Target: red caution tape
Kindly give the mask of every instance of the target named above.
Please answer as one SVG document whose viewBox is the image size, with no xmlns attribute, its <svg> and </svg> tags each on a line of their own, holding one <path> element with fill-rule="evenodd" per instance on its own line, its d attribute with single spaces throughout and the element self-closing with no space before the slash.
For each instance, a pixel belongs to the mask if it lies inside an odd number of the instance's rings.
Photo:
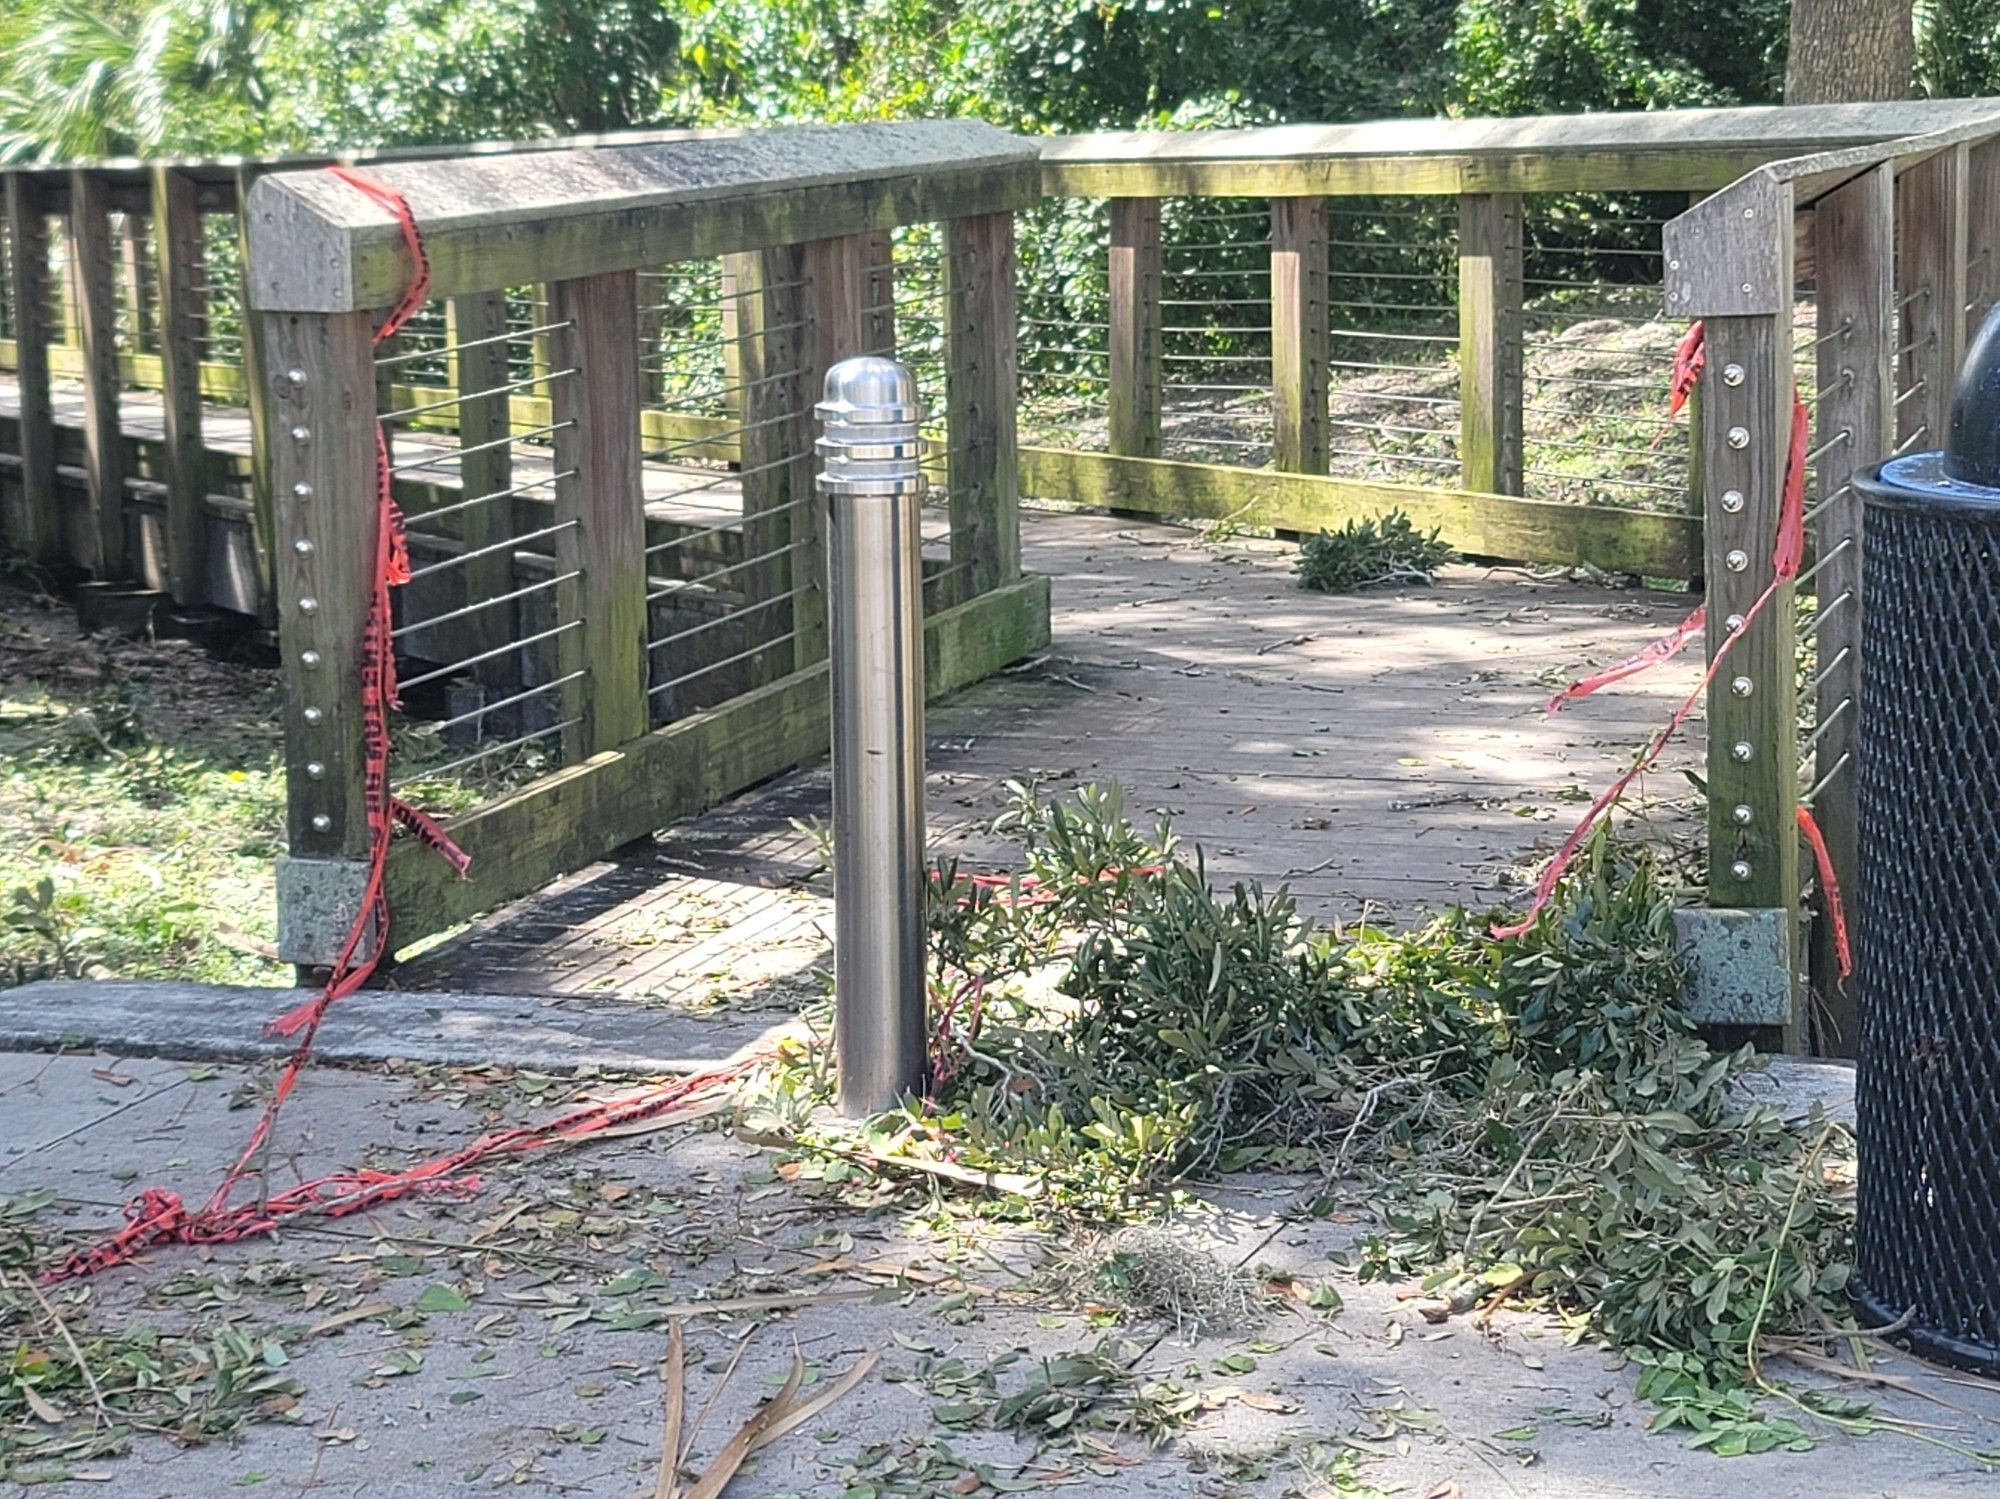
<svg viewBox="0 0 2000 1499">
<path fill-rule="evenodd" d="M 1595 799 L 1538 879 L 1528 908 L 1519 923 L 1491 926 L 1492 936 L 1505 938 L 1523 935 L 1549 903 L 1564 873 L 1594 826 L 1639 776 L 1652 766 L 1695 709 L 1729 653 L 1783 585 L 1797 575 L 1803 558 L 1805 463 L 1809 425 L 1807 411 L 1795 388 L 1790 440 L 1774 547 L 1772 581 L 1718 646 L 1700 681 L 1634 762 Z M 1665 639 L 1555 696 L 1546 707 L 1552 713 L 1571 700 L 1672 657 L 1705 623 L 1705 605 Z M 1706 363 L 1703 323 L 1694 322 L 1676 349 L 1669 404 L 1670 415 L 1680 411 L 1697 384 Z M 1822 881 L 1832 891 L 1830 861 L 1822 864 Z M 1836 927 L 1844 935 L 1844 918 L 1835 915 Z M 1801 808 L 1803 828 L 1810 819 Z M 1815 844 L 1816 857 L 1824 844 Z"/>
<path fill-rule="evenodd" d="M 1795 386 L 1789 445 L 1773 559 L 1774 568 L 1779 579 L 1789 580 L 1797 575 L 1802 564 L 1805 544 L 1804 494 L 1805 490 L 1805 466 L 1810 418 Z"/>
<path fill-rule="evenodd" d="M 1698 319 L 1689 328 L 1676 348 L 1670 385 L 1669 416 L 1680 412 L 1695 389 L 1705 365 L 1704 323 Z"/>
<path fill-rule="evenodd" d="M 713 1099 L 766 1058 L 756 1054 L 707 1071 L 682 1077 L 621 1097 L 584 1104 L 537 1125 L 517 1127 L 489 1134 L 462 1148 L 398 1172 L 358 1170 L 336 1173 L 271 1195 L 264 1202 L 231 1209 L 214 1198 L 198 1212 L 190 1213 L 177 1193 L 149 1187 L 127 1206 L 127 1226 L 99 1243 L 76 1252 L 42 1277 L 44 1284 L 81 1277 L 133 1259 L 150 1248 L 170 1244 L 216 1244 L 270 1232 L 287 1219 L 303 1215 L 340 1217 L 410 1195 L 467 1197 L 481 1189 L 481 1178 L 467 1171 L 482 1162 L 580 1142 L 606 1130 L 693 1109 Z"/>
<path fill-rule="evenodd" d="M 1833 938 L 1839 977 L 1844 980 L 1852 974 L 1853 966 L 1850 938 L 1841 890 L 1830 853 L 1821 830 L 1809 809 L 1801 804 L 1796 810 L 1798 826 L 1814 857 L 1819 885 L 1825 901 Z"/>
<path fill-rule="evenodd" d="M 395 798 L 389 790 L 389 709 L 398 706 L 390 590 L 408 581 L 410 573 L 401 513 L 394 502 L 387 439 L 379 421 L 376 428 L 376 532 L 371 595 L 361 642 L 362 730 L 369 869 L 358 912 L 319 995 L 265 1025 L 266 1035 L 301 1037 L 244 1149 L 199 1213 L 190 1214 L 174 1193 L 149 1188 L 127 1207 L 128 1226 L 97 1246 L 78 1252 L 48 1278 L 61 1279 L 122 1262 L 152 1244 L 214 1242 L 264 1230 L 285 1216 L 299 1212 L 338 1213 L 411 1190 L 464 1191 L 477 1184 L 435 1182 L 435 1172 L 342 1174 L 271 1196 L 258 1210 L 230 1209 L 230 1198 L 267 1139 L 309 1056 L 316 1034 L 329 1006 L 364 986 L 389 948 L 390 915 L 383 878 L 394 825 L 402 822 L 422 842 L 441 853 L 463 877 L 470 860 L 433 819 Z M 413 264 L 410 284 L 374 334 L 376 345 L 394 336 L 424 303 L 430 286 L 429 264 L 420 233 L 406 201 L 390 187 L 351 168 L 337 166 L 327 169 L 394 215 Z"/>
<path fill-rule="evenodd" d="M 1621 661 L 1574 681 L 1547 701 L 1543 709 L 1550 714 L 1558 713 L 1569 704 L 1617 682 L 1642 673 L 1674 657 L 1692 640 L 1704 632 L 1706 624 L 1706 605 L 1698 607 L 1667 635 Z"/>
</svg>

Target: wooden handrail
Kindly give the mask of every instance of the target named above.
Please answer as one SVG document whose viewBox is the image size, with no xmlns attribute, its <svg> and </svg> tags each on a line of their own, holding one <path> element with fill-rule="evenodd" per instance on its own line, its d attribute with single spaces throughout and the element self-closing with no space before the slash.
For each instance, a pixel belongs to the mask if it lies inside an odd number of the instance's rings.
<svg viewBox="0 0 2000 1499">
<path fill-rule="evenodd" d="M 1419 119 L 1223 130 L 1106 132 L 1048 139 L 1043 148 L 1043 189 L 1053 196 L 1114 197 L 1500 193 L 1584 190 L 1714 190 L 1767 162 L 1809 151 L 1838 151 L 1989 122 L 2000 112 L 2000 101 L 1975 99 L 1864 104 L 1595 113 L 1492 119 Z"/>
</svg>

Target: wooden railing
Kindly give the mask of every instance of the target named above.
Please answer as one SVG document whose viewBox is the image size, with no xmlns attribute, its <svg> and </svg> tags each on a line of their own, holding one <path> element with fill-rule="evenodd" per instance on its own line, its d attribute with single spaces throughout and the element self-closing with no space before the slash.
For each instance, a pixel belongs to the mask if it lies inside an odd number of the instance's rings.
<svg viewBox="0 0 2000 1499">
<path fill-rule="evenodd" d="M 368 503 L 378 411 L 408 514 L 413 580 L 399 593 L 395 632 L 407 690 L 445 694 L 432 716 L 464 753 L 441 750 L 409 772 L 417 791 L 510 766 L 518 783 L 450 819 L 451 835 L 473 860 L 465 882 L 415 842 L 396 845 L 387 873 L 399 944 L 486 909 L 826 748 L 823 507 L 814 494 L 811 407 L 828 366 L 852 353 L 889 351 L 903 284 L 940 330 L 947 381 L 931 394 L 936 436 L 925 561 L 928 688 L 947 692 L 1047 642 L 1047 582 L 1021 573 L 1012 438 L 1013 214 L 1038 194 L 1034 151 L 986 126 L 940 123 L 800 131 L 510 159 L 378 164 L 369 170 L 404 196 L 424 231 L 438 332 L 370 348 L 371 329 L 412 273 L 396 224 L 377 204 L 326 172 L 281 172 L 258 181 L 246 203 L 250 303 L 263 335 L 262 382 L 274 497 L 273 555 L 286 699 L 290 856 L 279 866 L 280 949 L 300 963 L 330 958 L 361 895 L 368 844 L 360 719 L 362 639 L 377 533 Z M 508 288 L 546 287 L 521 324 L 508 324 Z M 661 394 L 680 411 L 642 409 Z"/>
<path fill-rule="evenodd" d="M 340 471 L 300 476 L 299 403 L 287 371 L 332 365 L 336 390 L 360 380 L 354 319 L 392 299 L 406 270 L 387 219 L 301 161 L 7 169 L 0 355 L 0 519 L 8 545 L 46 565 L 263 618 L 293 663 L 288 955 L 323 956 L 360 839 L 351 720 L 313 701 L 295 646 L 310 637 L 350 686 L 357 623 L 296 577 L 296 542 L 337 553 L 356 538 L 302 533 L 292 485 L 359 484 L 360 438 L 374 409 L 389 412 L 417 567 L 398 633 L 418 706 L 442 740 L 426 773 L 524 789 L 460 815 L 481 875 L 464 887 L 400 848 L 391 872 L 403 938 L 466 915 L 823 746 L 814 537 L 801 527 L 810 382 L 836 352 L 891 349 L 914 364 L 933 411 L 935 508 L 926 560 L 936 687 L 991 669 L 1047 631 L 1037 581 L 1019 579 L 1014 496 L 1297 533 L 1399 508 L 1473 556 L 1709 583 L 1725 620 L 1768 561 L 1770 423 L 1780 419 L 1783 298 L 1756 310 L 1698 298 L 1814 268 L 1812 359 L 1817 554 L 1801 589 L 1829 602 L 1814 618 L 1808 780 L 1793 785 L 1789 692 L 1767 690 L 1798 641 L 1782 610 L 1740 648 L 1754 691 L 1711 703 L 1711 899 L 1797 918 L 1802 888 L 1790 818 L 1802 790 L 1813 796 L 1843 871 L 1853 862 L 1841 777 L 1851 745 L 1858 543 L 1844 476 L 1894 443 L 1933 440 L 1963 327 L 1944 309 L 1993 296 L 1994 101 L 1947 102 L 1078 137 L 1031 144 L 953 125 L 819 136 L 821 161 L 769 155 L 783 136 L 671 135 L 671 150 L 544 146 L 370 158 L 418 200 L 439 269 L 438 297 L 370 372 L 368 399 L 340 412 Z M 1672 342 L 1709 305 L 1717 368 L 1744 368 L 1689 439 L 1663 414 Z M 1674 296 L 1698 228 L 1717 273 L 1694 300 Z M 637 441 L 645 506 L 592 511 L 622 492 Z M 251 312 L 241 282 L 247 207 L 262 295 Z M 633 391 L 594 384 L 636 347 Z M 612 402 L 617 452 L 581 438 Z M 1752 422 L 1716 418 L 1748 389 L 1766 402 Z M 323 342 L 255 327 L 277 311 Z M 282 203 L 293 217 L 257 228 L 256 203 Z M 1881 303 L 1891 241 L 1901 292 Z M 506 598 L 504 626 L 471 606 Z"/>
<path fill-rule="evenodd" d="M 1709 896 L 1712 905 L 1771 914 L 1787 953 L 1796 953 L 1813 867 L 1802 864 L 1794 820 L 1804 802 L 1822 828 L 1852 919 L 1858 921 L 1854 787 L 1862 632 L 1862 509 L 1852 476 L 1896 453 L 1942 446 L 1951 390 L 1969 334 L 2000 293 L 2000 114 L 1992 118 L 1876 145 L 1786 159 L 1754 170 L 1676 219 L 1666 230 L 1669 314 L 1705 322 L 1707 361 L 1700 387 L 1697 458 L 1703 482 L 1710 650 L 1773 580 L 1772 548 L 1787 463 L 1795 386 L 1807 410 L 1809 561 L 1736 644 L 1707 701 Z M 1856 1038 L 1856 997 L 1836 972 L 1830 922 L 1813 921 L 1788 1026 L 1797 1035 L 1816 1017 L 1823 1045 L 1850 1054 Z"/>
<path fill-rule="evenodd" d="M 1699 505 L 1691 500 L 1685 443 L 1663 418 L 1675 325 L 1662 306 L 1660 229 L 1668 217 L 1758 165 L 1806 150 L 1862 144 L 1991 116 L 1991 101 L 1713 111 L 1080 136 L 1052 141 L 1042 155 L 1048 204 L 1023 227 L 1024 257 L 1080 233 L 1101 245 L 1102 282 L 1085 297 L 1031 267 L 1023 279 L 1023 475 L 1028 494 L 1149 514 L 1306 532 L 1399 507 L 1470 555 L 1696 581 L 1704 571 Z M 1103 419 L 1061 420 L 1064 395 Z"/>
</svg>

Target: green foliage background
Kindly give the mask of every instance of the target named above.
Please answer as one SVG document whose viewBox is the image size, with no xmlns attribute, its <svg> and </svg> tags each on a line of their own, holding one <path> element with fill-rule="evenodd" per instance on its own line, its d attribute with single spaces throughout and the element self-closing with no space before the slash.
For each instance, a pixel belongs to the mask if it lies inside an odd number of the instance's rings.
<svg viewBox="0 0 2000 1499">
<path fill-rule="evenodd" d="M 63 157 L 399 144 L 606 130 L 635 125 L 969 113 L 1028 130 L 1628 107 L 1772 101 L 1781 83 L 1787 0 L 1732 0 L 1696 10 L 1655 0 L 1119 0 L 17 0 L 0 15 L 0 157 Z M 2000 69 L 2000 0 L 1920 0 L 1922 87 L 1940 95 L 1990 91 Z"/>
</svg>

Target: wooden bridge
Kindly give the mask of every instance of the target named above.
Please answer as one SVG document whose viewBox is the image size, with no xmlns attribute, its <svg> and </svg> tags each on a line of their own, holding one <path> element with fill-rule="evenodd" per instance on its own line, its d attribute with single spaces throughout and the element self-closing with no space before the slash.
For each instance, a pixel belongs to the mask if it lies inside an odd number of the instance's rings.
<svg viewBox="0 0 2000 1499">
<path fill-rule="evenodd" d="M 380 349 L 369 334 L 412 273 L 394 218 L 310 159 L 8 168 L 0 373 L 0 509 L 7 543 L 100 612 L 164 609 L 187 628 L 228 617 L 265 632 L 286 663 L 291 852 L 279 882 L 285 956 L 322 963 L 349 922 L 366 864 L 359 639 L 374 567 L 371 483 L 379 412 L 413 554 L 394 629 L 414 729 L 397 760 L 410 794 L 456 797 L 450 829 L 475 859 L 468 883 L 401 842 L 388 870 L 399 945 L 485 912 L 822 752 L 826 733 L 810 407 L 822 371 L 849 352 L 895 352 L 913 364 L 934 419 L 926 566 L 930 688 L 941 693 L 1037 661 L 946 711 L 941 774 L 957 733 L 975 789 L 1032 767 L 1115 776 L 1188 813 L 1227 871 L 1292 880 L 1331 915 L 1502 896 L 1524 845 L 1565 820 L 1564 798 L 1609 776 L 1663 714 L 1662 688 L 1577 726 L 1530 721 L 1538 683 L 1638 645 L 1683 612 L 1671 592 L 1709 581 L 1711 639 L 1767 585 L 1795 381 L 1809 410 L 1813 562 L 1742 642 L 1710 695 L 1706 815 L 1712 904 L 1767 913 L 1786 952 L 1812 902 L 1792 828 L 1800 798 L 1814 802 L 1842 869 L 1854 858 L 1848 796 L 1859 607 L 1855 467 L 1936 439 L 1965 330 L 1993 298 L 2000 210 L 2000 104 L 1952 102 L 1021 139 L 964 122 L 656 135 L 372 155 L 361 164 L 409 201 L 435 277 L 418 319 Z M 1224 563 L 1179 532 L 1038 511 L 1038 504 L 1287 534 L 1399 508 L 1484 563 L 1589 568 L 1654 586 L 1622 595 L 1506 573 L 1457 573 L 1433 596 L 1301 604 L 1257 542 Z M 1672 343 L 1699 316 L 1711 350 L 1692 439 L 1663 413 Z M 1263 808 L 1231 839 L 1232 774 L 1260 780 Z M 1799 1036 L 1808 986 L 1788 981 L 1773 1020 Z M 1325 744 L 1340 769 L 1319 781 L 1294 773 Z M 1453 806 L 1414 828 L 1392 812 Z M 1846 1007 L 1822 982 L 1834 1033 Z"/>
</svg>

